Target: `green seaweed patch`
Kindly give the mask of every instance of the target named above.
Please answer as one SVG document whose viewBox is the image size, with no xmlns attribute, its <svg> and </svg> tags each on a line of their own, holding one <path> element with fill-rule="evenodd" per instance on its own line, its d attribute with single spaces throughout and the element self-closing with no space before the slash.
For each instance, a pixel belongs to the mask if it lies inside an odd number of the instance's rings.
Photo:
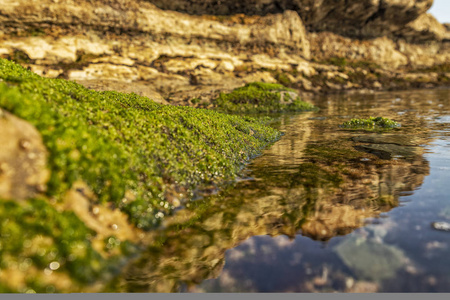
<svg viewBox="0 0 450 300">
<path fill-rule="evenodd" d="M 401 126 L 400 124 L 388 118 L 378 117 L 370 117 L 366 119 L 351 119 L 351 120 L 340 125 L 341 128 L 354 129 L 374 130 L 379 129 L 390 129 L 397 128 Z"/>
<path fill-rule="evenodd" d="M 33 199 L 21 202 L 0 200 L 0 267 L 6 275 L 11 270 L 20 270 L 25 276 L 21 279 L 15 278 L 21 282 L 10 282 L 6 279 L 0 286 L 0 292 L 36 292 L 40 293 L 51 292 L 64 292 L 67 285 L 50 282 L 45 278 L 54 272 L 57 277 L 70 274 L 71 288 L 75 289 L 79 286 L 91 284 L 100 280 L 108 280 L 111 275 L 119 272 L 123 262 L 116 256 L 109 259 L 102 257 L 92 246 L 91 241 L 95 233 L 87 227 L 73 212 L 57 210 L 45 200 L 39 199 Z M 125 254 L 130 255 L 129 249 L 124 249 L 117 252 L 121 255 Z M 124 243 L 122 249 L 129 244 Z"/>
<path fill-rule="evenodd" d="M 162 218 L 172 212 L 174 195 L 182 200 L 192 198 L 194 187 L 210 184 L 216 184 L 233 179 L 247 161 L 260 153 L 261 149 L 279 138 L 281 134 L 257 119 L 223 114 L 216 111 L 158 104 L 147 98 L 132 94 L 93 91 L 68 80 L 43 78 L 8 60 L 0 58 L 0 107 L 33 124 L 42 135 L 44 143 L 50 154 L 48 164 L 52 175 L 48 184 L 47 196 L 60 200 L 76 181 L 82 180 L 95 192 L 97 202 L 107 203 L 113 208 L 118 208 L 128 215 L 130 222 L 140 228 L 149 229 L 159 225 Z"/>
<path fill-rule="evenodd" d="M 280 84 L 254 82 L 234 90 L 230 93 L 221 93 L 219 97 L 215 100 L 213 102 L 217 110 L 230 113 L 269 113 L 295 111 L 307 111 L 318 110 L 315 106 L 309 103 L 302 101 L 295 90 L 286 87 Z"/>
<path fill-rule="evenodd" d="M 348 61 L 346 58 L 342 57 L 332 57 L 326 60 L 319 61 L 319 63 L 332 65 L 340 67 L 350 67 L 354 68 L 371 69 L 379 69 L 382 67 L 374 62 L 364 60 Z"/>
</svg>

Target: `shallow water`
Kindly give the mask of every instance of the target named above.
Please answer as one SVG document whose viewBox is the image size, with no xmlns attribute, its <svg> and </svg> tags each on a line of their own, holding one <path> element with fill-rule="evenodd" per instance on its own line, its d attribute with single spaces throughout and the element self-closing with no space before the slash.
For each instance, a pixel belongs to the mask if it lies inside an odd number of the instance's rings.
<svg viewBox="0 0 450 300">
<path fill-rule="evenodd" d="M 423 90 L 403 92 L 386 92 L 369 95 L 340 95 L 318 98 L 313 101 L 321 108 L 320 112 L 280 116 L 274 125 L 286 134 L 281 139 L 250 164 L 239 181 L 218 194 L 206 196 L 189 204 L 166 221 L 164 228 L 154 233 L 152 247 L 129 265 L 115 283 L 114 290 L 132 292 L 346 292 L 450 292 L 450 232 L 437 230 L 432 227 L 432 222 L 450 222 L 450 90 Z M 352 117 L 387 116 L 403 125 L 395 134 L 405 136 L 418 145 L 419 153 L 411 157 L 395 156 L 389 160 L 376 159 L 375 155 L 356 151 L 349 138 L 368 134 L 360 131 L 339 130 L 338 125 Z M 348 143 L 353 152 L 333 152 L 334 156 L 321 160 L 311 154 L 311 149 L 318 149 L 325 144 Z M 340 179 L 333 175 L 336 169 L 345 170 Z M 317 171 L 314 164 L 323 168 Z"/>
</svg>

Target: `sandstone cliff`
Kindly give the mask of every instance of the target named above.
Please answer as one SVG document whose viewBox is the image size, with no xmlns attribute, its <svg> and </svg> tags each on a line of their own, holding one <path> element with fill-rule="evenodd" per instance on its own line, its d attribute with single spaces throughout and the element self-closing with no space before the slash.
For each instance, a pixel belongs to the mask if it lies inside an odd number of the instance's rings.
<svg viewBox="0 0 450 300">
<path fill-rule="evenodd" d="M 392 37 L 404 36 L 402 31 L 405 26 L 419 18 L 424 16 L 427 10 L 431 7 L 433 0 L 364 0 L 360 1 L 332 0 L 260 0 L 242 1 L 228 0 L 220 1 L 208 0 L 204 1 L 196 0 L 177 0 L 173 1 L 149 0 L 160 8 L 185 12 L 189 14 L 196 14 L 200 15 L 207 14 L 230 15 L 238 13 L 253 15 L 265 15 L 269 13 L 281 13 L 287 10 L 293 10 L 297 12 L 305 23 L 309 31 L 328 31 L 350 37 L 361 38 L 372 38 L 388 35 Z M 438 33 L 443 25 L 433 24 L 426 24 L 427 30 L 436 33 L 436 37 L 441 38 Z"/>
</svg>

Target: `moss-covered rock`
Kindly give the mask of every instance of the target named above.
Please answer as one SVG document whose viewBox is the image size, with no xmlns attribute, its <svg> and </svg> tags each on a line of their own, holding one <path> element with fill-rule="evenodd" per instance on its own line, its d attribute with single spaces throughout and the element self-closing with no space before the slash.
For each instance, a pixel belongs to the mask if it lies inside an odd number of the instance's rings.
<svg viewBox="0 0 450 300">
<path fill-rule="evenodd" d="M 162 216 L 171 212 L 174 205 L 170 195 L 187 198 L 192 194 L 193 188 L 199 185 L 219 183 L 233 178 L 247 160 L 258 154 L 262 147 L 279 138 L 280 133 L 252 118 L 225 115 L 215 111 L 160 105 L 147 98 L 136 95 L 113 92 L 97 92 L 89 90 L 73 82 L 57 79 L 45 79 L 7 60 L 0 60 L 0 107 L 29 122 L 37 128 L 50 155 L 48 163 L 51 171 L 47 194 L 58 199 L 78 180 L 84 181 L 94 192 L 98 201 L 120 209 L 128 215 L 130 222 L 140 228 L 151 228 L 159 223 Z"/>
<path fill-rule="evenodd" d="M 279 138 L 280 132 L 264 125 L 263 121 L 247 117 L 232 116 L 208 110 L 161 105 L 138 95 L 113 92 L 96 92 L 69 81 L 58 79 L 45 79 L 7 60 L 0 60 L 0 110 L 4 118 L 11 113 L 22 122 L 36 128 L 48 153 L 47 166 L 50 172 L 50 179 L 38 194 L 22 199 L 0 194 L 0 292 L 57 292 L 98 291 L 118 273 L 123 265 L 140 250 L 139 242 L 122 234 L 125 226 L 116 218 L 111 230 L 105 230 L 93 221 L 99 214 L 105 224 L 110 209 L 110 218 L 118 215 L 118 209 L 128 216 L 128 221 L 137 233 L 143 232 L 135 227 L 149 229 L 154 227 L 184 199 L 194 196 L 194 189 L 204 185 L 217 184 L 233 178 L 245 163 L 265 146 Z"/>
<path fill-rule="evenodd" d="M 287 88 L 285 86 L 278 84 L 255 82 L 233 90 L 231 93 L 221 93 L 219 97 L 213 102 L 217 110 L 232 113 L 240 112 L 251 113 L 260 113 L 294 111 L 309 111 L 318 109 L 315 106 L 309 103 L 302 101 L 295 90 Z"/>
<path fill-rule="evenodd" d="M 20 203 L 2 200 L 0 202 L 0 267 L 4 276 L 16 274 L 15 279 L 1 278 L 5 285 L 0 287 L 0 292 L 61 292 L 68 288 L 69 283 L 72 290 L 77 290 L 78 285 L 85 285 L 111 275 L 104 271 L 114 265 L 93 249 L 90 239 L 94 233 L 81 222 L 74 213 L 57 211 L 51 204 L 44 200 L 34 199 Z M 70 273 L 70 280 L 62 280 L 61 273 Z M 20 269 L 20 273 L 14 270 Z M 125 242 L 122 246 L 126 246 Z"/>
<path fill-rule="evenodd" d="M 370 117 L 366 119 L 352 119 L 349 121 L 345 122 L 341 125 L 340 126 L 341 128 L 356 129 L 372 130 L 381 129 L 391 129 L 395 128 L 400 127 L 400 124 L 388 118 L 378 117 Z"/>
</svg>

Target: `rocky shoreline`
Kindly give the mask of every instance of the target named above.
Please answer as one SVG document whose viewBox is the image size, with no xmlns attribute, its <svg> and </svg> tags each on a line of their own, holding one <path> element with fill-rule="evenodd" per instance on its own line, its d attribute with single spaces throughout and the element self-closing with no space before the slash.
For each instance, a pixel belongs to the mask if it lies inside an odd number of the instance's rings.
<svg viewBox="0 0 450 300">
<path fill-rule="evenodd" d="M 156 276 L 170 266 L 180 237 L 182 247 L 194 253 L 205 240 L 202 228 L 199 238 L 183 242 L 199 223 L 209 227 L 212 235 L 231 234 L 224 246 L 207 248 L 198 256 L 215 271 L 221 268 L 225 250 L 254 234 L 287 233 L 293 235 L 301 228 L 303 234 L 318 240 L 326 240 L 360 227 L 363 219 L 398 205 L 396 195 L 379 187 L 383 176 L 406 175 L 412 183 L 403 188 L 410 190 L 420 185 L 429 168 L 419 148 L 407 141 L 399 144 L 400 136 L 392 135 L 381 141 L 372 136 L 326 140 L 292 150 L 291 156 L 308 160 L 294 173 L 282 178 L 281 193 L 295 191 L 288 206 L 292 218 L 287 220 L 277 197 L 238 198 L 236 203 L 224 201 L 221 195 L 211 197 L 212 204 L 193 201 L 191 211 L 185 208 L 198 195 L 214 194 L 223 184 L 234 180 L 244 165 L 264 148 L 280 138 L 281 133 L 268 125 L 267 120 L 222 113 L 260 112 L 313 111 L 317 108 L 301 100 L 315 94 L 450 86 L 450 29 L 426 14 L 432 0 L 319 1 L 301 0 L 204 1 L 86 0 L 0 0 L 0 124 L 5 134 L 0 139 L 6 150 L 0 153 L 0 292 L 94 292 L 111 290 L 124 266 L 150 246 L 157 250 Z M 237 226 L 230 232 L 217 225 L 222 223 L 224 204 L 229 206 L 229 216 L 261 227 L 247 233 Z M 315 195 L 316 191 L 330 185 L 341 190 L 335 198 Z M 374 205 L 375 210 L 365 211 L 367 203 L 343 203 L 348 195 Z M 184 213 L 170 225 L 166 220 L 185 204 Z M 192 275 L 190 264 L 175 263 L 182 274 Z M 172 291 L 172 283 L 168 282 L 154 288 L 161 291 Z M 196 278 L 203 279 L 210 274 L 200 267 Z M 296 197 L 305 191 L 307 198 L 306 204 Z M 334 215 L 344 216 L 347 221 L 329 220 Z M 298 137 L 293 135 L 292 145 L 298 144 Z M 366 161 L 376 162 L 372 170 Z M 380 170 L 366 176 L 365 171 Z M 162 227 L 169 226 L 168 237 Z M 406 159 L 394 162 L 398 155 Z"/>
<path fill-rule="evenodd" d="M 320 6 L 310 1 L 249 1 L 244 4 L 233 1 L 222 1 L 218 8 L 215 1 L 125 1 L 115 0 L 63 2 L 47 0 L 19 1 L 0 0 L 0 57 L 12 59 L 42 76 L 74 80 L 88 87 L 102 90 L 109 89 L 129 91 L 131 81 L 137 93 L 164 103 L 196 106 L 190 100 L 197 98 L 205 102 L 211 101 L 221 92 L 226 92 L 251 82 L 280 83 L 301 91 L 304 95 L 331 92 L 385 90 L 450 86 L 450 31 L 426 12 L 433 1 L 346 1 L 346 7 L 335 1 L 324 1 Z M 47 8 L 39 11 L 34 10 L 35 4 Z M 343 24 L 336 24 L 343 17 Z"/>
</svg>

